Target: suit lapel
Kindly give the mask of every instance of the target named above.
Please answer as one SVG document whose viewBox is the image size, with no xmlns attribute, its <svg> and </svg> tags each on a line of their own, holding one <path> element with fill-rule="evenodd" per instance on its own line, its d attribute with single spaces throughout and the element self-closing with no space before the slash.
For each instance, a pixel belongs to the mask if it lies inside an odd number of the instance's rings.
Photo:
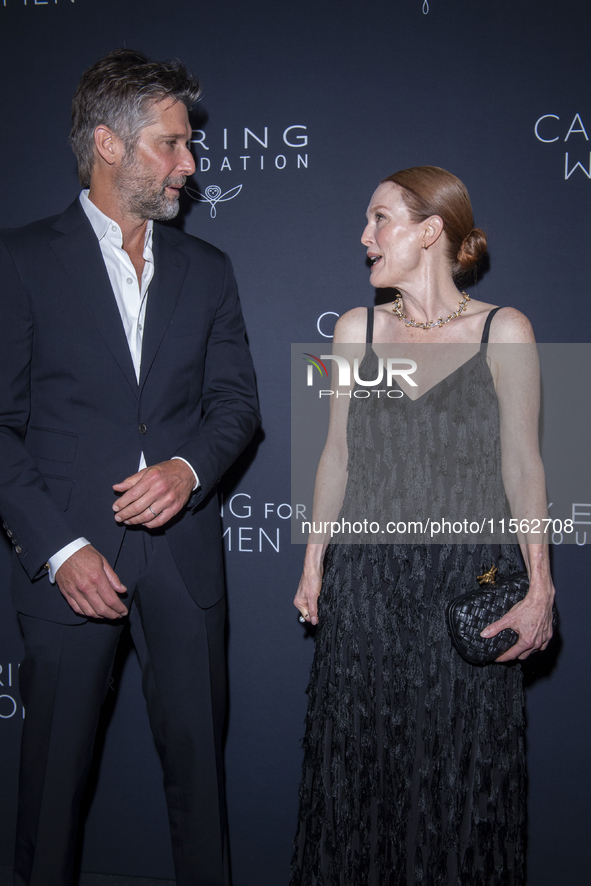
<svg viewBox="0 0 591 886">
<path fill-rule="evenodd" d="M 175 248 L 179 238 L 174 229 L 163 228 L 155 223 L 154 229 L 153 246 L 155 271 L 149 290 L 146 311 L 145 327 L 142 344 L 142 356 L 140 378 L 140 392 L 149 373 L 163 338 L 171 321 L 187 271 L 189 262 L 185 255 Z"/>
<path fill-rule="evenodd" d="M 51 243 L 52 248 L 65 270 L 72 284 L 75 294 L 84 305 L 136 395 L 138 388 L 127 340 L 98 241 L 80 204 L 78 198 L 52 226 L 63 234 Z"/>
</svg>

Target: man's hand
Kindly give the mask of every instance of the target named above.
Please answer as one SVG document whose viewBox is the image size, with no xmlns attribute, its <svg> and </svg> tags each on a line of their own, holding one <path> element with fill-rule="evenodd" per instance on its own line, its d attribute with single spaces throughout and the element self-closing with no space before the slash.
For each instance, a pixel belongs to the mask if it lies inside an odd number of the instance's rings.
<svg viewBox="0 0 591 886">
<path fill-rule="evenodd" d="M 62 594 L 73 610 L 80 615 L 95 618 L 117 619 L 127 614 L 127 608 L 117 595 L 127 590 L 103 556 L 90 545 L 86 545 L 68 558 L 56 572 L 56 581 Z"/>
<path fill-rule="evenodd" d="M 151 529 L 163 526 L 184 507 L 190 497 L 195 481 L 195 477 L 190 467 L 180 459 L 172 459 L 144 469 L 113 486 L 114 491 L 123 494 L 113 506 L 116 521 L 131 525 L 142 524 Z"/>
</svg>

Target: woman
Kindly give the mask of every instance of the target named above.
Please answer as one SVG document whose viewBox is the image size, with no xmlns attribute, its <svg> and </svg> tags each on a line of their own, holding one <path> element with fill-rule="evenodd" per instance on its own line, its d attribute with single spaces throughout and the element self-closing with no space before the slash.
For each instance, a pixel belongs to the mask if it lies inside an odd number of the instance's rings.
<svg viewBox="0 0 591 886">
<path fill-rule="evenodd" d="M 485 632 L 489 637 L 510 626 L 519 636 L 517 643 L 493 665 L 474 667 L 464 662 L 450 645 L 443 618 L 448 601 L 477 586 L 477 578 L 494 566 L 505 576 L 519 568 L 514 544 L 480 544 L 476 535 L 462 544 L 366 544 L 327 544 L 327 537 L 312 535 L 294 603 L 305 620 L 318 627 L 310 683 L 298 825 L 292 869 L 291 886 L 415 886 L 509 886 L 523 882 L 525 810 L 524 704 L 520 668 L 514 661 L 546 647 L 551 636 L 552 585 L 547 548 L 536 535 L 518 538 L 531 583 L 527 597 Z M 416 167 L 385 178 L 371 198 L 362 242 L 367 248 L 373 286 L 397 289 L 394 303 L 354 309 L 339 319 L 335 331 L 335 347 L 357 344 L 361 380 L 376 378 L 387 344 L 409 354 L 418 343 L 453 344 L 455 349 L 425 349 L 413 377 L 415 390 L 401 379 L 402 400 L 362 396 L 332 398 L 329 433 L 316 478 L 313 520 L 361 519 L 360 506 L 372 504 L 370 519 L 387 520 L 392 511 L 415 518 L 428 489 L 439 516 L 453 519 L 453 506 L 475 507 L 507 498 L 514 518 L 543 517 L 546 509 L 544 475 L 537 444 L 539 386 L 532 328 L 521 312 L 469 299 L 455 284 L 486 252 L 486 236 L 474 226 L 468 193 L 458 178 L 437 167 Z"/>
</svg>

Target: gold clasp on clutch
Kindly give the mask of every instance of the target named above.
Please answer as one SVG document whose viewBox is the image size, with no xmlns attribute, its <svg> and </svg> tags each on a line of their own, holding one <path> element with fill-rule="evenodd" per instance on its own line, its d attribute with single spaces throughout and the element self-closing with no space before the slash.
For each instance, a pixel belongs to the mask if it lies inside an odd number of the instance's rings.
<svg viewBox="0 0 591 886">
<path fill-rule="evenodd" d="M 477 577 L 479 584 L 494 584 L 496 580 L 497 566 L 492 566 L 489 570 L 482 575 Z"/>
</svg>

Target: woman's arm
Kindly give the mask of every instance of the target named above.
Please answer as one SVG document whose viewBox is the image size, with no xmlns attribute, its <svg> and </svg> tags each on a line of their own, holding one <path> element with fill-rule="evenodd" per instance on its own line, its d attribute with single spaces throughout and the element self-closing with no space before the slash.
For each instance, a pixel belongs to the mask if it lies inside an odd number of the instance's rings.
<svg viewBox="0 0 591 886">
<path fill-rule="evenodd" d="M 548 516 L 544 470 L 539 451 L 538 434 L 540 391 L 538 354 L 531 325 L 525 316 L 513 309 L 503 309 L 493 321 L 488 352 L 499 403 L 501 428 L 502 470 L 504 485 L 513 517 L 529 525 Z M 552 635 L 552 605 L 555 593 L 550 572 L 548 540 L 542 533 L 518 533 L 518 539 L 530 581 L 530 589 L 524 600 L 517 604 L 501 619 L 482 631 L 484 637 L 494 636 L 504 629 L 511 628 L 520 635 L 517 643 L 496 660 L 502 662 L 517 658 L 524 659 L 533 652 L 545 649 Z"/>
<path fill-rule="evenodd" d="M 347 469 L 348 455 L 346 433 L 350 400 L 348 396 L 333 397 L 331 397 L 329 427 L 326 444 L 320 459 L 315 481 L 312 522 L 317 525 L 336 521 L 343 502 L 347 480 Z M 293 603 L 305 618 L 314 625 L 318 623 L 317 604 L 322 582 L 324 554 L 330 539 L 330 532 L 310 533 L 306 549 L 303 571 Z M 356 308 L 342 316 L 336 324 L 333 345 L 364 342 L 367 317 L 366 308 Z M 338 372 L 334 363 L 331 388 L 337 390 Z M 353 350 L 348 347 L 346 357 L 352 361 Z M 363 347 L 356 356 L 363 353 Z"/>
</svg>

